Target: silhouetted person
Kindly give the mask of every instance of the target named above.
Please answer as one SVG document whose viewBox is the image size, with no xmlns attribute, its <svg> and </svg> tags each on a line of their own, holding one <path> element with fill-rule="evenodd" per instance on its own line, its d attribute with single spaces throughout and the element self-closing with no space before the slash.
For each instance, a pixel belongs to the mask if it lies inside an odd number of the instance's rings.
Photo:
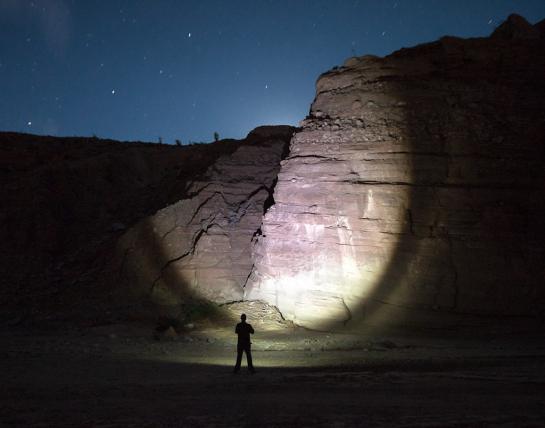
<svg viewBox="0 0 545 428">
<path fill-rule="evenodd" d="M 254 334 L 254 330 L 250 324 L 246 323 L 246 315 L 242 313 L 241 318 L 241 322 L 236 325 L 235 332 L 238 336 L 237 349 L 237 357 L 236 364 L 234 369 L 234 373 L 236 373 L 240 370 L 243 351 L 244 353 L 245 351 L 247 359 L 248 369 L 251 373 L 255 372 L 252 361 L 251 350 L 251 345 L 250 334 Z"/>
</svg>

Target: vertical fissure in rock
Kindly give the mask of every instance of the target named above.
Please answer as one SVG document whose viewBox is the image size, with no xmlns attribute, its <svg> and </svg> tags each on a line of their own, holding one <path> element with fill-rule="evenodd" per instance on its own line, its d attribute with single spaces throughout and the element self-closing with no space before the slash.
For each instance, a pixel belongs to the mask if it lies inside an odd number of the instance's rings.
<svg viewBox="0 0 545 428">
<path fill-rule="evenodd" d="M 246 287 L 250 278 L 252 275 L 255 265 L 256 264 L 252 264 L 252 266 L 246 278 L 242 287 L 243 289 L 243 296 L 242 300 L 244 301 L 246 296 Z"/>
<path fill-rule="evenodd" d="M 264 202 L 263 207 L 263 216 L 260 225 L 253 234 L 250 244 L 251 246 L 255 245 L 262 233 L 263 218 L 269 209 L 275 204 L 274 193 L 276 187 L 278 183 L 278 175 L 281 168 L 279 167 L 276 177 L 274 178 L 270 187 L 261 186 L 268 191 L 268 196 Z M 279 164 L 284 160 L 290 156 L 290 150 L 291 140 L 284 143 L 281 154 Z M 255 263 L 252 263 L 252 265 L 242 287 L 243 291 L 243 299 L 245 301 L 247 285 L 254 272 L 255 267 Z M 275 306 L 283 320 L 284 320 L 284 317 L 280 310 Z M 253 253 L 252 258 L 253 260 Z"/>
<path fill-rule="evenodd" d="M 276 177 L 273 182 L 270 188 L 266 189 L 268 190 L 268 196 L 264 203 L 263 208 L 263 215 L 265 215 L 269 208 L 275 204 L 274 195 L 274 190 L 276 186 L 278 181 L 278 177 Z M 260 228 L 257 230 L 261 230 L 261 226 Z"/>
<path fill-rule="evenodd" d="M 341 298 L 341 302 L 345 309 L 348 316 L 346 320 L 343 321 L 343 325 L 346 326 L 352 319 L 352 314 L 344 299 L 345 298 Z"/>
<path fill-rule="evenodd" d="M 278 181 L 278 174 L 281 168 L 279 170 L 270 187 L 267 189 L 269 194 L 267 198 L 264 203 L 263 210 L 263 215 L 265 215 L 268 210 L 275 204 L 274 195 L 274 191 L 277 185 Z M 283 147 L 281 156 L 279 164 L 284 160 L 290 156 L 290 150 L 291 140 L 285 143 Z M 254 236 L 259 235 L 261 230 L 261 225 L 256 231 Z"/>
</svg>

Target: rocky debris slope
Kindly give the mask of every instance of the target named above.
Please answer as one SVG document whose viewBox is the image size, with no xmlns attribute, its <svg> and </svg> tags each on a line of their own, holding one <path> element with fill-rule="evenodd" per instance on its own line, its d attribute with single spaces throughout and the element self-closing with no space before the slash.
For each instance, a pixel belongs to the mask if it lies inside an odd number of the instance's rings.
<svg viewBox="0 0 545 428">
<path fill-rule="evenodd" d="M 247 314 L 247 322 L 251 324 L 258 333 L 265 332 L 284 330 L 288 328 L 294 328 L 292 323 L 283 319 L 277 308 L 260 301 L 241 301 L 227 304 L 223 306 L 226 312 L 230 317 L 231 323 L 229 331 L 232 335 L 234 325 L 240 321 L 240 314 Z"/>
<path fill-rule="evenodd" d="M 223 140 L 216 143 L 177 147 L 168 145 L 143 143 L 125 143 L 95 138 L 73 138 L 43 137 L 24 134 L 0 133 L 0 196 L 2 203 L 0 210 L 0 292 L 3 317 L 23 319 L 29 311 L 38 318 L 52 314 L 57 318 L 59 311 L 74 307 L 77 301 L 88 301 L 91 297 L 99 303 L 104 301 L 104 295 L 115 286 L 115 278 L 107 276 L 119 237 L 140 220 L 198 190 L 194 180 L 205 172 L 221 156 L 227 157 L 245 144 L 260 143 L 268 132 L 274 134 L 274 128 L 263 127 L 246 140 Z M 97 317 L 104 318 L 103 310 Z M 87 310 L 95 306 L 86 304 Z"/>
<path fill-rule="evenodd" d="M 246 288 L 245 299 L 261 299 L 278 307 L 284 317 L 309 328 L 329 328 L 362 320 L 373 323 L 447 320 L 447 314 L 531 315 L 543 311 L 545 267 L 545 50 L 543 21 L 533 27 L 520 17 L 512 16 L 489 38 L 471 39 L 445 37 L 436 42 L 398 51 L 384 58 L 369 56 L 353 58 L 319 78 L 310 114 L 292 140 L 289 157 L 283 161 L 274 194 L 275 204 L 267 212 L 253 252 L 255 266 Z"/>
<path fill-rule="evenodd" d="M 261 224 L 263 213 L 272 202 L 272 193 L 281 162 L 295 128 L 287 126 L 257 128 L 248 135 L 245 143 L 240 145 L 233 153 L 221 157 L 188 186 L 182 198 L 141 221 L 120 239 L 113 270 L 119 283 L 122 298 L 129 295 L 139 301 L 152 301 L 163 316 L 178 317 L 188 301 L 210 301 L 218 304 L 241 300 L 243 296 L 243 288 L 252 269 L 251 242 Z"/>
</svg>

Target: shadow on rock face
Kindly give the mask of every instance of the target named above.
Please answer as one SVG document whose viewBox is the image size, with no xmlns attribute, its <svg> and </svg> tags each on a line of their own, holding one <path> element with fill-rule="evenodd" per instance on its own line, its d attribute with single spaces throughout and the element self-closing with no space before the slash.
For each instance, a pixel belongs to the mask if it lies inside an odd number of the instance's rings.
<svg viewBox="0 0 545 428">
<path fill-rule="evenodd" d="M 397 83 L 389 76 L 385 87 L 391 87 L 403 105 L 408 139 L 407 152 L 412 164 L 412 178 L 409 182 L 406 225 L 384 274 L 363 306 L 364 317 L 382 323 L 398 319 L 403 323 L 479 323 L 469 316 L 490 315 L 490 322 L 497 322 L 497 317 L 533 317 L 543 310 L 545 292 L 539 278 L 544 278 L 545 268 L 539 260 L 544 256 L 545 177 L 541 166 L 545 158 L 542 142 L 545 137 L 545 124 L 541 118 L 545 103 L 537 94 L 545 90 L 543 80 L 537 77 L 545 72 L 545 58 L 542 40 L 509 40 L 495 43 L 493 39 L 463 40 L 444 38 L 440 42 L 418 48 L 415 55 L 424 59 L 421 64 L 406 51 L 391 55 L 391 67 L 408 73 Z"/>
<path fill-rule="evenodd" d="M 112 285 L 108 280 L 102 284 L 103 271 L 111 260 L 119 237 L 141 219 L 180 199 L 190 182 L 203 173 L 221 156 L 234 152 L 240 145 L 239 141 L 222 141 L 214 144 L 177 147 L 164 144 L 113 141 L 94 138 L 54 137 L 9 133 L 0 133 L 0 164 L 2 183 L 0 194 L 3 202 L 0 212 L 3 226 L 0 232 L 0 262 L 3 317 L 12 312 L 23 311 L 33 317 L 63 318 L 91 312 L 88 308 L 102 305 Z"/>
</svg>

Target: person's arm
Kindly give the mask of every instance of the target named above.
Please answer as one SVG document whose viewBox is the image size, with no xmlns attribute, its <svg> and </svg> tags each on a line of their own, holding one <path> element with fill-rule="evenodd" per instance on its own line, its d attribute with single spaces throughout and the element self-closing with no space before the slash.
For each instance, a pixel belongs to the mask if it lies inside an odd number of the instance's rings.
<svg viewBox="0 0 545 428">
<path fill-rule="evenodd" d="M 250 323 L 249 325 L 249 332 L 250 334 L 254 334 L 254 330 L 252 326 L 251 325 Z"/>
<path fill-rule="evenodd" d="M 235 333 L 238 334 L 239 334 L 239 324 L 237 324 L 235 328 Z"/>
</svg>

